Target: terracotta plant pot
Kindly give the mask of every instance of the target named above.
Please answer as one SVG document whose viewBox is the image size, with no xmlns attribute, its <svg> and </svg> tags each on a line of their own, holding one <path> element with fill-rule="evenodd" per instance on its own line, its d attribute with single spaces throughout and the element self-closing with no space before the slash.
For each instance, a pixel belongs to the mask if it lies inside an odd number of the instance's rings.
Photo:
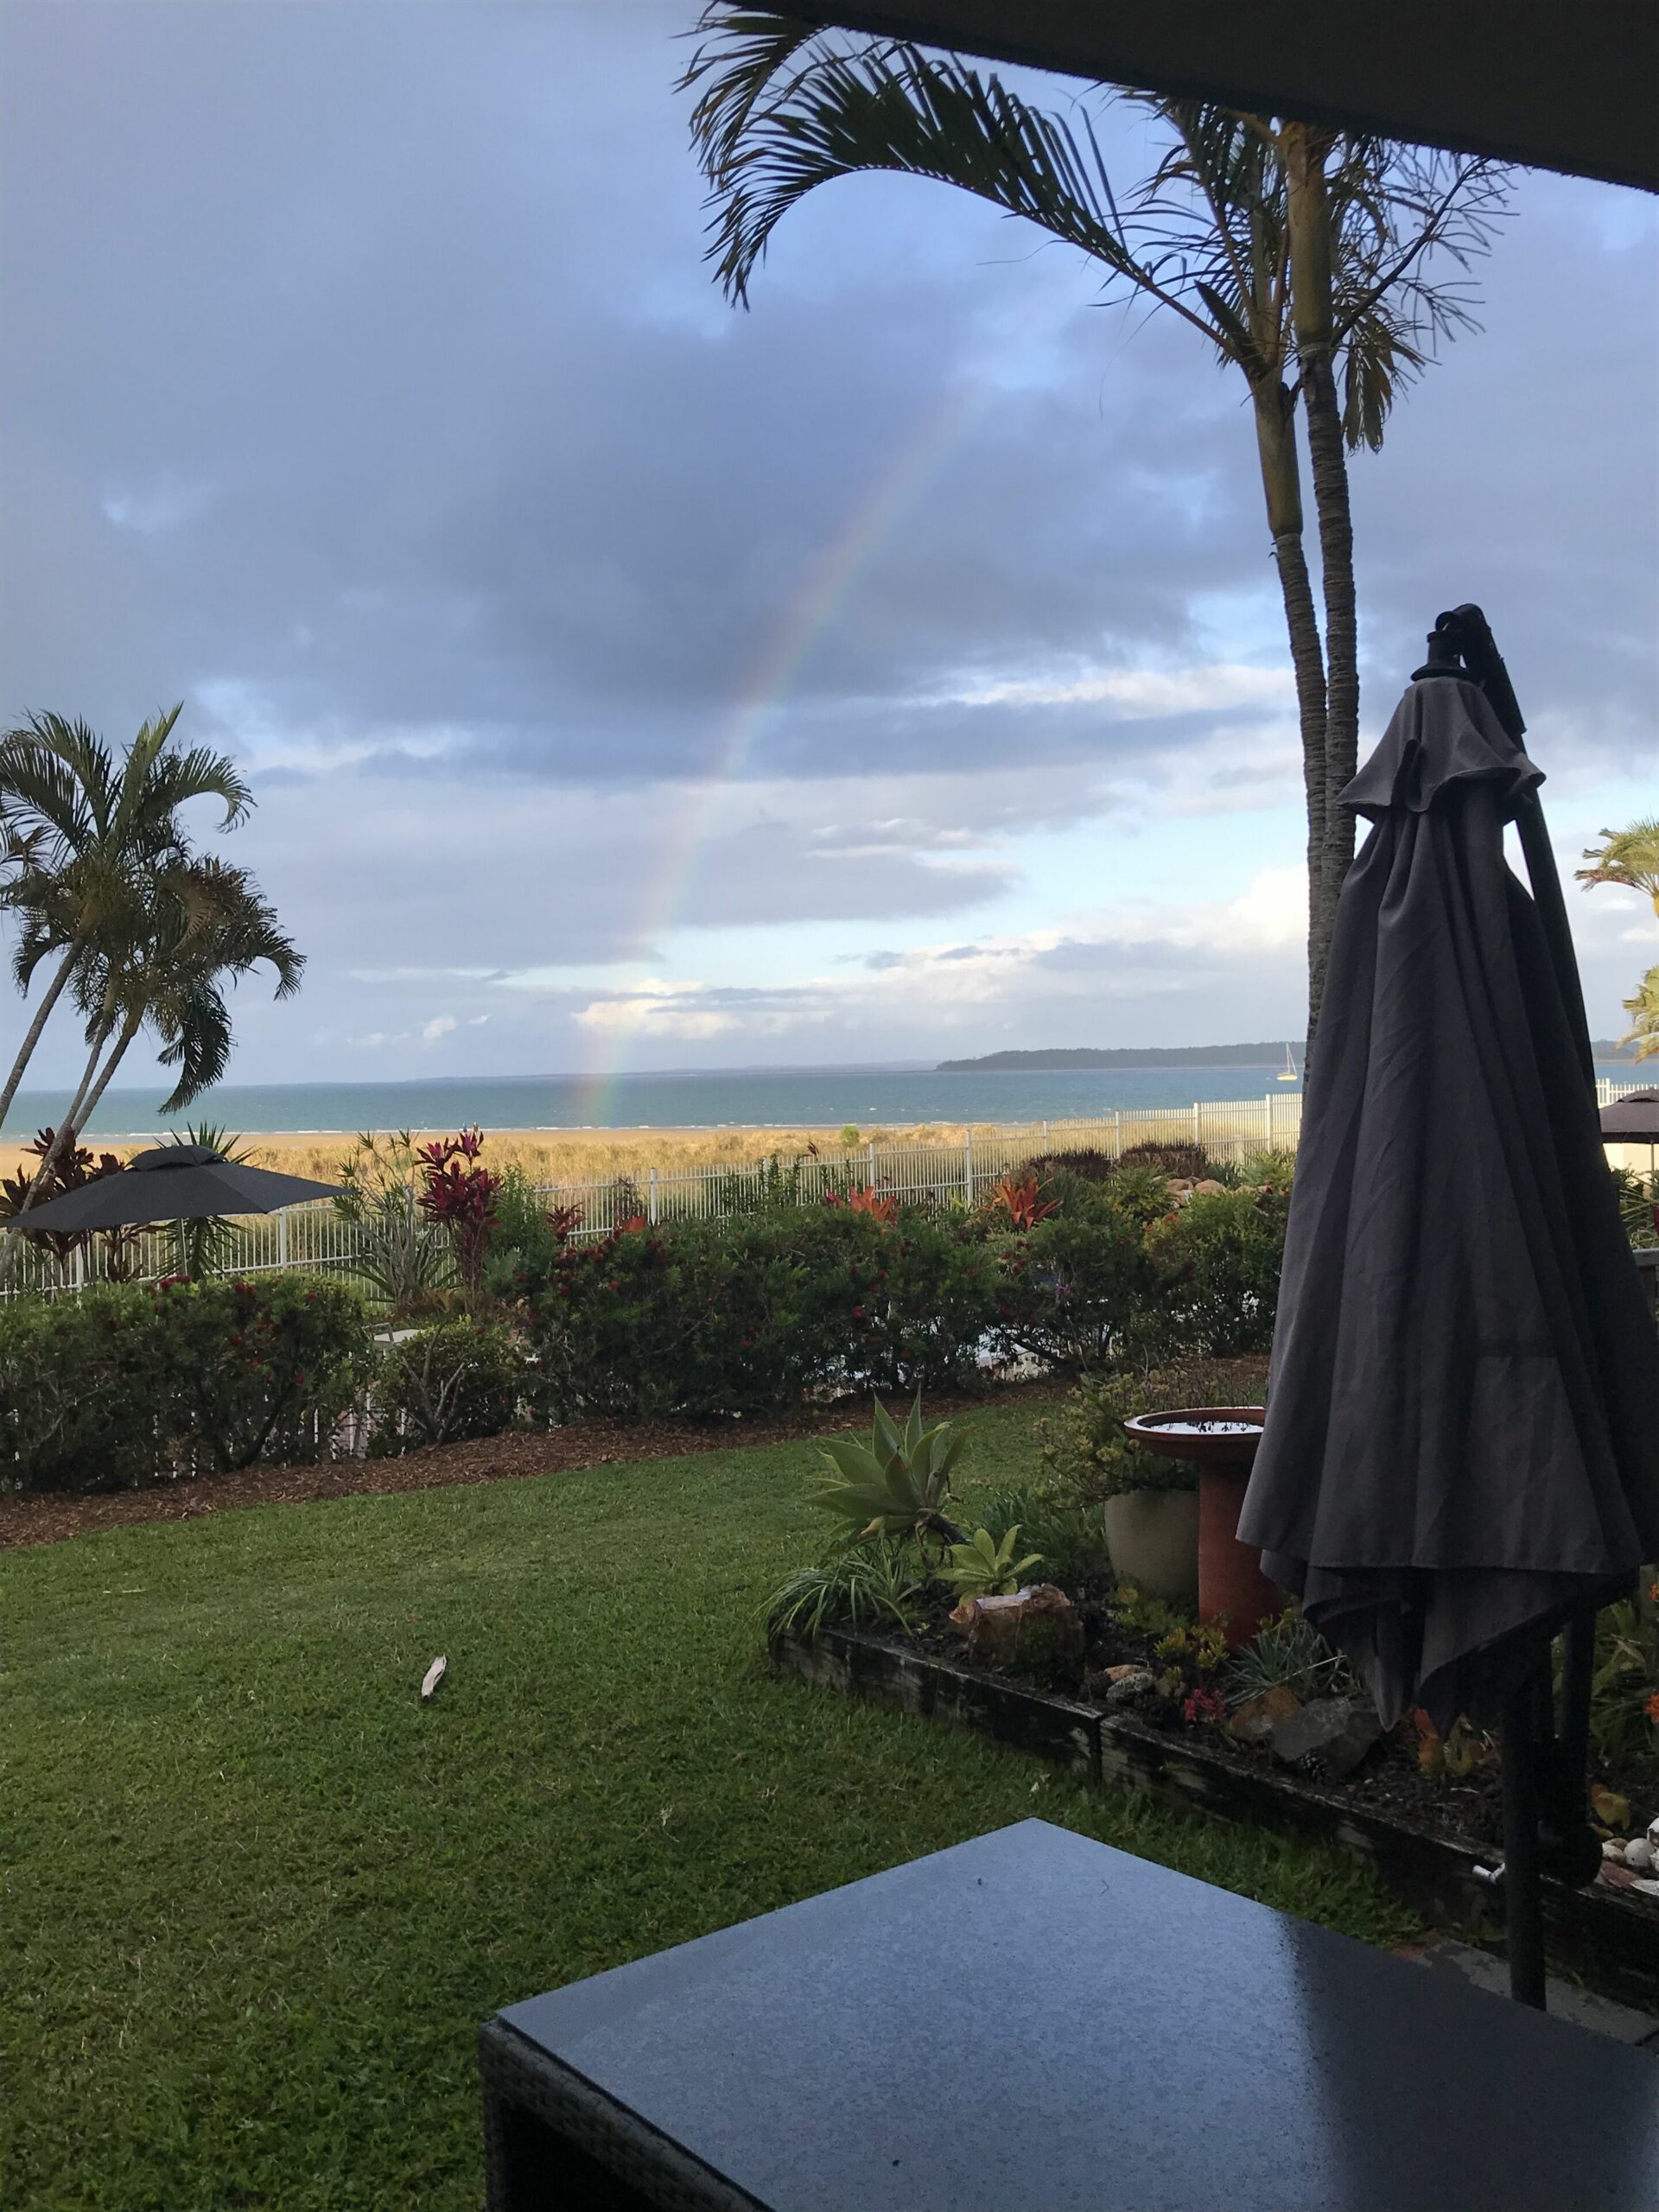
<svg viewBox="0 0 1659 2212">
<path fill-rule="evenodd" d="M 1171 1602 L 1192 1603 L 1198 1596 L 1199 1583 L 1199 1495 L 1192 1490 L 1141 1489 L 1110 1497 L 1103 1508 L 1104 1528 L 1112 1566 L 1119 1580 L 1154 1597 Z"/>
</svg>

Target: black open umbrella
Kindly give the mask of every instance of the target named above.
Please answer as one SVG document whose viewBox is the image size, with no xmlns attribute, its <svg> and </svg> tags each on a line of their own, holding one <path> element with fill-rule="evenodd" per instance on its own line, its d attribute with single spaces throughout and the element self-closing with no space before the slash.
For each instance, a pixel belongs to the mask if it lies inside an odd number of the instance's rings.
<svg viewBox="0 0 1659 2212">
<path fill-rule="evenodd" d="M 1264 1427 L 1238 1531 L 1367 1681 L 1385 1723 L 1420 1703 L 1443 1730 L 1457 1714 L 1505 1725 L 1506 1841 L 1516 1993 L 1542 2001 L 1535 1878 L 1541 1822 L 1548 1864 L 1572 1880 L 1592 1878 L 1598 1854 L 1584 1820 L 1584 1752 L 1594 1611 L 1659 1554 L 1659 1353 L 1603 1154 L 1587 1026 L 1560 893 L 1512 693 L 1478 608 L 1440 617 L 1429 658 L 1344 798 L 1376 824 L 1344 886 L 1306 1090 Z M 1568 1624 L 1566 1708 L 1557 1731 L 1548 1696 L 1549 1640 Z M 1518 830 L 1534 895 L 1504 864 L 1504 826 Z"/>
<path fill-rule="evenodd" d="M 122 1173 L 99 1178 L 7 1220 L 8 1230 L 73 1235 L 146 1223 L 200 1219 L 273 1212 L 286 1205 L 336 1195 L 337 1186 L 227 1160 L 210 1147 L 182 1144 L 160 1147 L 134 1156 Z"/>
</svg>

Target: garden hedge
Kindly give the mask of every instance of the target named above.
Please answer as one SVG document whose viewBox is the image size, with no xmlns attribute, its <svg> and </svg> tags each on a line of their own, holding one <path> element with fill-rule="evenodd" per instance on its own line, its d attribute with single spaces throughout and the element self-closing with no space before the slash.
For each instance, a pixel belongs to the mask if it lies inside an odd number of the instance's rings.
<svg viewBox="0 0 1659 2212">
<path fill-rule="evenodd" d="M 20 1297 L 0 1303 L 0 1484 L 13 1489 L 93 1491 L 130 1487 L 184 1475 L 315 1458 L 328 1452 L 336 1422 L 358 1400 L 367 1369 L 367 1333 L 362 1301 L 353 1290 L 323 1276 L 293 1274 L 145 1286 L 99 1286 L 60 1300 Z"/>
</svg>

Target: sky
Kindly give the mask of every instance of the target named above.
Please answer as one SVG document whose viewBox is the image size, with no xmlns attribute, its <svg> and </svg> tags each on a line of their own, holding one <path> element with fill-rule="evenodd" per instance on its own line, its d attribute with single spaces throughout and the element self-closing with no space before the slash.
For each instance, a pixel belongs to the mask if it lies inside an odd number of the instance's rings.
<svg viewBox="0 0 1659 2212">
<path fill-rule="evenodd" d="M 1305 893 L 1294 705 L 1243 386 L 1171 320 L 1104 303 L 1083 259 L 948 188 L 898 177 L 837 181 L 786 218 L 742 313 L 713 282 L 680 70 L 692 0 L 535 0 L 535 4 L 8 0 L 0 26 L 0 721 L 54 708 L 124 741 L 157 708 L 182 701 L 181 734 L 232 753 L 256 791 L 255 816 L 216 848 L 255 871 L 308 962 L 302 993 L 279 1006 L 257 976 L 238 992 L 235 1077 L 252 1081 L 870 1062 L 1048 1045 L 1157 1046 L 1300 1034 Z M 1479 600 L 1508 654 L 1564 868 L 1597 833 L 1659 805 L 1659 203 L 1624 189 L 1530 175 L 1478 279 L 1484 331 L 1452 346 L 1353 469 L 1366 744 L 1378 737 L 1440 607 Z M 1639 897 L 1571 888 L 1592 1028 L 1611 1035 L 1659 934 Z M 60 1020 L 30 1079 L 66 1076 L 79 1039 Z M 1132 181 L 1147 149 L 1128 123 L 1108 126 L 1113 167 Z"/>
</svg>

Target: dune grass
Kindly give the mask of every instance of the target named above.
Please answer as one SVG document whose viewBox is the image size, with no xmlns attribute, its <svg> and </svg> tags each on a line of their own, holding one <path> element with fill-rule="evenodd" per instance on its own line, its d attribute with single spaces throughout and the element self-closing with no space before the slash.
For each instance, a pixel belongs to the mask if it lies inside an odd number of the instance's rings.
<svg viewBox="0 0 1659 2212">
<path fill-rule="evenodd" d="M 802 1500 L 812 1453 L 796 1445 L 479 1487 L 264 1509 L 126 1530 L 5 1555 L 0 2002 L 8 2077 L 0 2121 L 0 2203 L 174 2212 L 477 2207 L 481 2169 L 472 2048 L 476 2024 L 498 2005 L 1030 1815 L 1041 1815 L 1376 1942 L 1409 1933 L 1407 1917 L 1346 1860 L 1089 1789 L 1031 1761 L 767 1675 L 756 1614 L 769 1587 L 823 1540 Z M 1031 1412 L 1007 1407 L 980 1418 L 972 1481 L 988 1490 L 1029 1472 Z M 441 1650 L 450 1674 L 428 1708 L 415 1687 Z"/>
</svg>

